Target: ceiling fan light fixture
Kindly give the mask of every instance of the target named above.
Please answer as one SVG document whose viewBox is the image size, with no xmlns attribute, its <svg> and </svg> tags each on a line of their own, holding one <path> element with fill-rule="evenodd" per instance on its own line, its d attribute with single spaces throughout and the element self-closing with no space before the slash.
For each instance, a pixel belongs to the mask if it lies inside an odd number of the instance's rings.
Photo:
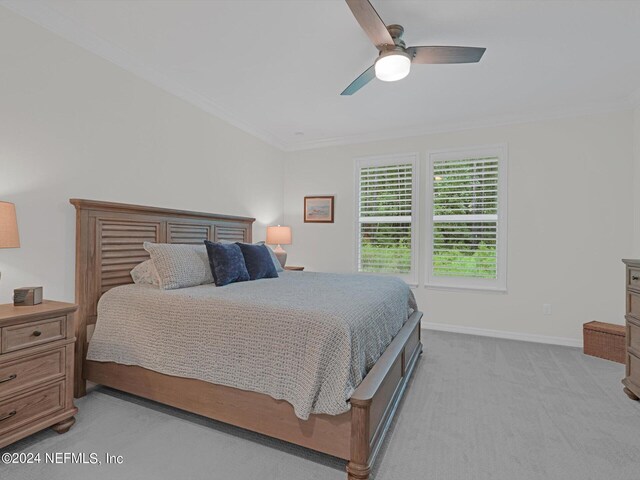
<svg viewBox="0 0 640 480">
<path fill-rule="evenodd" d="M 410 55 L 403 51 L 394 50 L 380 55 L 375 63 L 375 74 L 377 78 L 383 81 L 389 82 L 401 80 L 409 74 L 411 65 L 411 59 Z"/>
</svg>

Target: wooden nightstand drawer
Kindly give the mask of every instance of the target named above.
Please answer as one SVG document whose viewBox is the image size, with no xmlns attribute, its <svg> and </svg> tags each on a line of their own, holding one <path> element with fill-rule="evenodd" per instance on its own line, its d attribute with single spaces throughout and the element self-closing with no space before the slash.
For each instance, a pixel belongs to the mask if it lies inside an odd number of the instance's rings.
<svg viewBox="0 0 640 480">
<path fill-rule="evenodd" d="M 65 337 L 65 325 L 66 317 L 59 317 L 30 323 L 26 325 L 15 325 L 2 328 L 2 353 L 6 353 L 61 339 Z"/>
<path fill-rule="evenodd" d="M 627 272 L 628 272 L 627 284 L 629 288 L 634 289 L 640 291 L 640 269 L 628 268 Z"/>
<path fill-rule="evenodd" d="M 627 291 L 627 314 L 628 314 L 640 320 L 640 294 L 631 291 Z"/>
<path fill-rule="evenodd" d="M 626 333 L 627 339 L 627 347 L 633 350 L 636 354 L 640 353 L 640 322 L 634 319 L 630 319 L 627 316 L 627 328 Z"/>
<path fill-rule="evenodd" d="M 0 434 L 16 428 L 52 414 L 64 408 L 64 397 L 65 389 L 64 382 L 58 382 L 58 383 L 41 388 L 12 398 L 4 401 L 0 402 Z"/>
<path fill-rule="evenodd" d="M 628 352 L 628 372 L 627 379 L 637 386 L 640 386 L 640 359 L 634 355 Z"/>
<path fill-rule="evenodd" d="M 65 372 L 65 348 L 58 348 L 58 349 L 15 360 L 7 363 L 0 364 L 0 398 L 22 389 L 32 387 L 40 383 L 50 381 L 63 376 Z"/>
</svg>

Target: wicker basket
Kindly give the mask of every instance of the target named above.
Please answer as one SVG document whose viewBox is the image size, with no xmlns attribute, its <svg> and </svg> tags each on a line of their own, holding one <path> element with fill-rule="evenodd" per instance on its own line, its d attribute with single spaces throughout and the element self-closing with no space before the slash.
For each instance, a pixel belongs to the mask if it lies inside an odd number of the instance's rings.
<svg viewBox="0 0 640 480">
<path fill-rule="evenodd" d="M 584 350 L 585 354 L 625 364 L 626 356 L 625 326 L 594 321 L 583 324 Z"/>
</svg>

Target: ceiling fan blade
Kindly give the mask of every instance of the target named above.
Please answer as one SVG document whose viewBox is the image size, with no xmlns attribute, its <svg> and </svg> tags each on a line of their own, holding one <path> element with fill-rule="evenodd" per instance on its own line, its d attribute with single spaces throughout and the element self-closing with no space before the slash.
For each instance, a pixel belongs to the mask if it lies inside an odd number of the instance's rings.
<svg viewBox="0 0 640 480">
<path fill-rule="evenodd" d="M 374 65 L 372 65 L 353 81 L 341 94 L 342 96 L 351 95 L 355 93 L 371 81 L 375 76 L 375 72 Z"/>
<path fill-rule="evenodd" d="M 445 64 L 468 63 L 474 63 L 479 62 L 487 48 L 473 47 L 445 46 L 414 46 L 406 49 L 413 58 L 411 63 L 424 64 Z"/>
<path fill-rule="evenodd" d="M 359 24 L 377 48 L 380 49 L 384 45 L 394 45 L 394 42 L 385 25 L 380 16 L 368 0 L 345 0 Z"/>
</svg>

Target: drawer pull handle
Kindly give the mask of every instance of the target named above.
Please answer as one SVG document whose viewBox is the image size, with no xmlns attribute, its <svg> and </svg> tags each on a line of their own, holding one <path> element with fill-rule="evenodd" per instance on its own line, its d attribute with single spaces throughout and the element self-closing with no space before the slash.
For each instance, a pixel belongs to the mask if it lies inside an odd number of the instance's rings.
<svg viewBox="0 0 640 480">
<path fill-rule="evenodd" d="M 17 411 L 15 410 L 13 410 L 6 415 L 2 417 L 0 417 L 0 421 L 6 420 L 16 415 Z"/>
<path fill-rule="evenodd" d="M 16 378 L 17 378 L 17 374 L 12 374 L 7 377 L 7 378 L 0 380 L 0 384 L 3 383 L 10 381 Z"/>
<path fill-rule="evenodd" d="M 640 280 L 640 276 L 632 276 L 632 280 L 635 281 L 636 281 Z"/>
<path fill-rule="evenodd" d="M 40 336 L 42 332 L 37 330 L 36 329 L 33 333 L 33 336 L 38 337 Z"/>
</svg>

